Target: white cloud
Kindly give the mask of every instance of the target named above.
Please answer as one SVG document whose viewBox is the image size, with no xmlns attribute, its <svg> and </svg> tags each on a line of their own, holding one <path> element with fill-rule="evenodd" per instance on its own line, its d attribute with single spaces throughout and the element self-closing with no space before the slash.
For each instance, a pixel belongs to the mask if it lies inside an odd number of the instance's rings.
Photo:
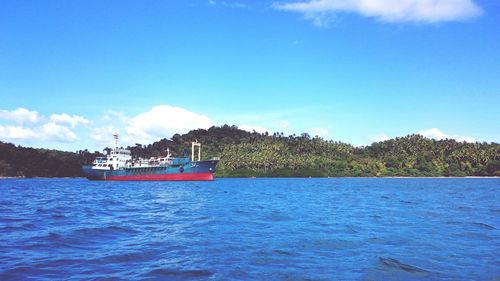
<svg viewBox="0 0 500 281">
<path fill-rule="evenodd" d="M 128 122 L 130 118 L 126 116 L 123 112 L 114 111 L 112 110 L 107 110 L 101 117 L 101 119 L 106 122 L 112 122 L 116 123 L 117 122 L 126 123 Z"/>
<path fill-rule="evenodd" d="M 39 131 L 41 139 L 62 142 L 73 142 L 77 140 L 77 135 L 68 128 L 51 122 L 52 123 L 47 123 L 42 126 L 41 127 Z"/>
<path fill-rule="evenodd" d="M 378 134 L 380 135 L 376 135 L 370 138 L 371 141 L 374 142 L 382 142 L 390 139 L 390 137 L 385 134 Z"/>
<path fill-rule="evenodd" d="M 91 132 L 90 138 L 96 143 L 102 146 L 111 146 L 114 142 L 114 140 L 112 135 L 115 133 L 119 133 L 120 131 L 119 129 L 115 127 L 110 125 L 111 126 L 108 126 L 93 128 Z"/>
<path fill-rule="evenodd" d="M 54 123 L 56 124 L 65 125 L 69 126 L 73 128 L 80 124 L 85 125 L 89 124 L 89 120 L 81 116 L 75 115 L 70 115 L 66 113 L 61 113 L 63 114 L 53 114 L 50 116 L 50 120 Z"/>
<path fill-rule="evenodd" d="M 21 140 L 37 138 L 37 135 L 32 129 L 19 126 L 4 126 L 0 125 L 0 139 L 6 141 Z"/>
<path fill-rule="evenodd" d="M 356 13 L 366 17 L 370 17 L 385 22 L 406 22 L 429 23 L 464 20 L 476 17 L 482 14 L 481 8 L 472 0 L 311 0 L 307 1 L 288 3 L 274 3 L 273 7 L 278 10 L 285 11 L 289 11 L 302 13 L 306 19 L 313 21 L 314 25 L 323 26 L 327 25 L 331 16 L 337 13 Z"/>
<path fill-rule="evenodd" d="M 242 130 L 244 130 L 250 132 L 254 132 L 254 131 L 262 134 L 269 131 L 268 129 L 261 126 L 255 125 L 257 126 L 247 125 L 242 125 L 237 127 Z"/>
<path fill-rule="evenodd" d="M 318 136 L 319 137 L 325 137 L 329 133 L 328 129 L 324 128 L 312 128 L 309 130 L 312 136 L 314 137 Z"/>
<path fill-rule="evenodd" d="M 3 119 L 12 120 L 20 124 L 29 123 L 34 123 L 38 122 L 39 119 L 38 112 L 34 111 L 31 111 L 27 109 L 21 107 L 11 111 L 5 110 L 0 110 L 0 119 Z"/>
<path fill-rule="evenodd" d="M 38 112 L 30 110 L 21 107 L 13 111 L 4 110 L 0 110 L 0 118 L 2 119 L 14 121 L 19 124 L 15 126 L 11 125 L 0 125 L 0 140 L 6 141 L 23 142 L 42 141 L 69 142 L 73 142 L 77 140 L 76 134 L 66 126 L 74 127 L 78 124 L 87 124 L 89 121 L 83 117 L 75 115 L 71 116 L 65 113 L 61 114 L 52 114 L 50 117 L 51 122 L 47 122 L 40 124 L 40 120 L 47 120 L 47 117 L 39 116 Z"/>
<path fill-rule="evenodd" d="M 76 134 L 66 127 L 53 123 L 46 123 L 41 126 L 32 128 L 25 127 L 19 126 L 4 126 L 0 125 L 0 139 L 4 141 L 32 141 L 39 140 L 46 141 L 69 142 L 73 142 L 77 140 Z"/>
<path fill-rule="evenodd" d="M 210 0 L 208 1 L 209 5 L 213 6 L 217 4 L 216 3 L 214 0 Z"/>
<path fill-rule="evenodd" d="M 207 117 L 187 110 L 183 108 L 167 105 L 160 105 L 152 108 L 150 111 L 142 113 L 134 117 L 129 120 L 125 130 L 128 135 L 126 140 L 136 143 L 150 143 L 159 139 L 169 137 L 176 133 L 182 134 L 194 129 L 206 129 L 213 126 L 213 121 Z"/>
<path fill-rule="evenodd" d="M 454 139 L 458 141 L 472 142 L 470 143 L 476 142 L 476 139 L 472 137 L 466 136 L 452 135 L 448 135 L 443 132 L 437 128 L 432 128 L 430 129 L 422 130 L 416 133 L 423 136 L 427 138 L 438 139 L 436 140 L 449 139 Z"/>
</svg>

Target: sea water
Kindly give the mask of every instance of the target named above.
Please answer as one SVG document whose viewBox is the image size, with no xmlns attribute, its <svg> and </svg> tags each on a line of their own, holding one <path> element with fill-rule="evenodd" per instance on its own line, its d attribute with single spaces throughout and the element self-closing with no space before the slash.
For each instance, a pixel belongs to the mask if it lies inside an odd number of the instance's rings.
<svg viewBox="0 0 500 281">
<path fill-rule="evenodd" d="M 500 273 L 500 179 L 390 179 L 374 178 L 292 179 L 217 179 L 211 182 L 99 182 L 82 179 L 0 179 L 0 280 L 77 280 L 81 279 L 208 280 L 498 280 Z"/>
</svg>

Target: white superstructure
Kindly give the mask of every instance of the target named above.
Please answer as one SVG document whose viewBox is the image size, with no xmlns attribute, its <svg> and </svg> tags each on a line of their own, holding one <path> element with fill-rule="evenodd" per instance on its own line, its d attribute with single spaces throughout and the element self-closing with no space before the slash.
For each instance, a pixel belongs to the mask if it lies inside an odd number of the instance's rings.
<svg viewBox="0 0 500 281">
<path fill-rule="evenodd" d="M 92 165 L 92 169 L 103 170 L 112 170 L 127 167 L 132 160 L 131 153 L 130 151 L 122 148 L 118 148 L 118 133 L 113 134 L 115 141 L 115 146 L 106 157 L 98 157 L 93 161 Z"/>
</svg>

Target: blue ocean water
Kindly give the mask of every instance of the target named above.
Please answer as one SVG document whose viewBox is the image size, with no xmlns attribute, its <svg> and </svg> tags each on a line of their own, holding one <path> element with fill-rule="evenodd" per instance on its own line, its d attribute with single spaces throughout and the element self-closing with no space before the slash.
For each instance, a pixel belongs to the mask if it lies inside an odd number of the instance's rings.
<svg viewBox="0 0 500 281">
<path fill-rule="evenodd" d="M 346 178 L 342 179 L 217 179 L 212 182 L 93 182 L 82 179 L 0 179 L 0 280 L 78 280 L 82 279 L 195 280 L 500 280 L 500 179 L 380 179 Z"/>
</svg>

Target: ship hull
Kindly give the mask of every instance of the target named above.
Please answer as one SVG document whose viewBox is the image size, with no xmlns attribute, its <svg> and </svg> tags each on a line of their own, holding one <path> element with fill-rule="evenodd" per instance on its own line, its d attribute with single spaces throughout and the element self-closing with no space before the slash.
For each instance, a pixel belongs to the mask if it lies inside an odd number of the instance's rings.
<svg viewBox="0 0 500 281">
<path fill-rule="evenodd" d="M 121 181 L 210 181 L 214 179 L 213 173 L 176 173 L 178 174 L 162 174 L 140 175 L 136 175 L 114 176 L 110 176 L 106 178 L 106 180 Z"/>
<path fill-rule="evenodd" d="M 102 170 L 94 169 L 90 166 L 83 166 L 83 172 L 86 178 L 90 180 L 130 181 L 210 181 L 214 179 L 214 173 L 218 160 L 209 160 L 207 161 L 199 161 L 187 163 L 179 166 L 159 167 L 133 167 L 115 170 Z"/>
</svg>

